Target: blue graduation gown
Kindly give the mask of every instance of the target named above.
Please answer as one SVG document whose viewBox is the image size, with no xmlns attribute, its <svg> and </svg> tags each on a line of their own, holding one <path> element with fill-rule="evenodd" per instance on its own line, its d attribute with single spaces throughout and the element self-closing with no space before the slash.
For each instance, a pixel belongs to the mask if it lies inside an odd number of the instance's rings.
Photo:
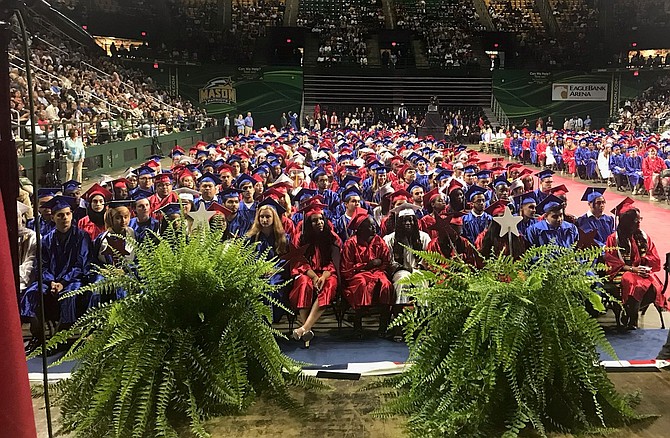
<svg viewBox="0 0 670 438">
<path fill-rule="evenodd" d="M 517 228 L 521 236 L 526 236 L 528 228 L 529 228 L 534 225 L 538 222 L 537 219 L 529 219 L 527 220 L 525 219 L 523 220 L 517 224 Z"/>
<path fill-rule="evenodd" d="M 530 245 L 535 246 L 541 246 L 553 243 L 559 246 L 567 248 L 577 242 L 579 235 L 577 228 L 574 224 L 563 221 L 559 227 L 550 227 L 546 220 L 541 220 L 528 228 L 525 236 Z"/>
<path fill-rule="evenodd" d="M 492 218 L 488 213 L 484 212 L 478 216 L 471 211 L 470 210 L 463 218 L 462 236 L 474 244 L 477 237 L 480 233 L 486 229 L 491 222 Z"/>
<path fill-rule="evenodd" d="M 267 236 L 260 232 L 254 239 L 249 239 L 249 243 L 256 244 L 255 250 L 260 255 L 267 251 L 266 261 L 279 256 L 276 252 L 276 240 L 274 234 Z M 288 264 L 281 260 L 277 260 L 277 267 L 279 270 L 268 280 L 269 284 L 276 285 L 285 283 L 290 278 L 290 270 Z M 282 303 L 288 307 L 288 289 L 291 285 L 287 284 L 282 287 L 273 293 L 273 298 Z M 278 322 L 286 312 L 282 309 L 276 306 L 272 306 L 273 314 L 273 322 Z M 290 236 L 286 235 L 287 242 L 290 242 Z"/>
<path fill-rule="evenodd" d="M 541 189 L 538 188 L 533 191 L 533 195 L 535 199 L 537 204 L 541 203 L 545 198 L 549 196 L 549 194 L 542 192 Z"/>
<path fill-rule="evenodd" d="M 356 233 L 348 228 L 349 222 L 350 224 L 351 219 L 344 214 L 343 214 L 335 220 L 333 225 L 335 233 L 338 235 L 343 243 L 350 237 Z"/>
<path fill-rule="evenodd" d="M 63 234 L 54 229 L 44 237 L 41 248 L 43 284 L 43 292 L 47 298 L 45 311 L 55 311 L 59 313 L 58 319 L 63 323 L 74 323 L 78 317 L 85 309 L 77 309 L 77 303 L 82 301 L 82 296 L 76 296 L 58 301 L 53 300 L 50 292 L 50 285 L 52 281 L 62 283 L 64 288 L 58 295 L 59 297 L 71 291 L 79 289 L 84 283 L 90 261 L 92 244 L 88 234 L 73 225 L 68 232 Z M 22 317 L 36 317 L 40 302 L 38 284 L 35 280 L 27 289 L 20 300 L 20 311 Z M 79 307 L 88 306 L 88 299 L 86 297 L 84 305 Z"/>
<path fill-rule="evenodd" d="M 332 214 L 340 203 L 340 199 L 338 195 L 333 191 L 328 189 L 323 191 L 317 191 L 317 195 L 323 196 L 324 200 L 324 204 L 327 205 L 328 213 L 332 215 Z"/>
<path fill-rule="evenodd" d="M 609 166 L 611 171 L 616 175 L 626 174 L 625 156 L 622 154 L 617 154 L 619 155 L 612 154 L 609 159 Z"/>
<path fill-rule="evenodd" d="M 596 229 L 596 234 L 595 241 L 600 247 L 604 247 L 607 239 L 614 231 L 614 216 L 604 215 L 597 219 L 590 211 L 577 219 L 576 225 L 583 232 L 588 232 Z"/>
<path fill-rule="evenodd" d="M 255 217 L 258 202 L 254 201 L 251 206 L 247 206 L 244 201 L 240 201 L 239 207 L 239 211 L 244 211 L 248 212 L 251 216 Z"/>
<path fill-rule="evenodd" d="M 40 232 L 41 236 L 46 236 L 47 234 L 55 229 L 55 223 L 52 221 L 45 221 L 40 218 L 39 224 Z M 32 218 L 27 222 L 26 227 L 36 232 L 37 232 L 36 227 L 36 219 Z M 73 218 L 73 227 L 76 223 Z"/>
<path fill-rule="evenodd" d="M 129 226 L 135 233 L 135 238 L 140 244 L 144 239 L 147 235 L 147 231 L 152 231 L 158 234 L 159 230 L 160 222 L 156 219 L 154 217 L 150 217 L 149 220 L 141 224 L 136 217 L 130 218 Z"/>
<path fill-rule="evenodd" d="M 233 236 L 241 237 L 245 235 L 250 228 L 253 223 L 254 219 L 250 214 L 249 211 L 238 211 L 234 218 L 228 222 L 227 227 L 227 231 Z"/>
<path fill-rule="evenodd" d="M 634 157 L 626 157 L 625 162 L 626 173 L 630 182 L 631 186 L 635 187 L 642 182 L 642 168 L 641 164 L 642 162 L 642 158 L 638 156 Z"/>
</svg>

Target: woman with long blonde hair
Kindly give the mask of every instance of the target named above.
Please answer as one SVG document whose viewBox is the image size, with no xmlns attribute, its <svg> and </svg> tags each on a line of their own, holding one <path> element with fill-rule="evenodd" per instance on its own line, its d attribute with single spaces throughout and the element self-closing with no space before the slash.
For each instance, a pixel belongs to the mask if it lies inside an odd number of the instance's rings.
<svg viewBox="0 0 670 438">
<path fill-rule="evenodd" d="M 247 233 L 246 237 L 250 243 L 256 245 L 256 250 L 259 255 L 263 255 L 269 260 L 280 257 L 289 251 L 288 237 L 285 231 L 280 217 L 286 210 L 276 201 L 269 196 L 258 205 L 253 225 Z M 269 279 L 269 283 L 274 285 L 286 283 L 289 277 L 289 271 L 290 267 L 283 261 L 278 261 L 278 271 Z M 283 286 L 280 290 L 276 291 L 273 297 L 278 301 L 287 305 L 288 301 L 287 292 Z M 283 309 L 273 305 L 273 322 L 278 322 L 284 314 Z"/>
</svg>

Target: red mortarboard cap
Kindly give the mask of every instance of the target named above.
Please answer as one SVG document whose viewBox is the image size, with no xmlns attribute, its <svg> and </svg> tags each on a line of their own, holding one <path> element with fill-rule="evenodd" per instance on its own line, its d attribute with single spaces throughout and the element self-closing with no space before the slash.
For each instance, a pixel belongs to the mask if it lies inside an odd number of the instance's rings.
<svg viewBox="0 0 670 438">
<path fill-rule="evenodd" d="M 233 169 L 230 165 L 226 164 L 222 164 L 218 171 L 219 174 L 226 172 L 230 172 L 232 175 Z"/>
<path fill-rule="evenodd" d="M 450 194 L 453 190 L 457 189 L 461 189 L 462 190 L 464 186 L 461 182 L 454 178 L 450 180 L 449 185 L 447 189 L 447 194 Z"/>
<path fill-rule="evenodd" d="M 97 183 L 96 183 L 88 189 L 83 195 L 82 197 L 89 202 L 94 195 L 101 195 L 107 201 L 111 200 L 113 196 L 111 192 L 103 187 Z"/>
<path fill-rule="evenodd" d="M 391 203 L 395 203 L 396 201 L 404 198 L 408 202 L 412 197 L 410 193 L 403 189 L 400 189 L 390 194 L 389 198 L 391 202 Z"/>
<path fill-rule="evenodd" d="M 227 208 L 216 202 L 213 202 L 209 207 L 207 210 L 222 214 L 225 216 L 229 216 L 233 214 L 233 212 Z"/>
<path fill-rule="evenodd" d="M 634 202 L 635 202 L 632 198 L 628 197 L 627 197 L 613 209 L 610 211 L 614 214 L 618 216 L 634 208 Z"/>
<path fill-rule="evenodd" d="M 424 208 L 430 211 L 432 210 L 431 203 L 435 198 L 441 196 L 441 193 L 440 193 L 438 188 L 434 188 L 425 194 L 423 198 L 423 204 Z"/>
<path fill-rule="evenodd" d="M 160 183 L 171 182 L 171 178 L 172 174 L 170 173 L 159 173 L 161 174 L 157 174 L 154 178 L 154 182 L 156 183 Z"/>
<path fill-rule="evenodd" d="M 121 179 L 114 180 L 112 183 L 114 188 L 127 188 L 127 186 L 128 180 L 124 178 L 119 178 Z"/>
<path fill-rule="evenodd" d="M 485 211 L 487 213 L 494 217 L 497 216 L 504 214 L 505 210 L 506 209 L 508 205 L 508 201 L 502 200 L 498 200 L 490 205 Z"/>
<path fill-rule="evenodd" d="M 563 196 L 570 191 L 568 189 L 564 184 L 554 187 L 550 190 L 550 194 L 552 194 L 556 196 Z"/>
<path fill-rule="evenodd" d="M 368 211 L 364 209 L 359 207 L 355 211 L 353 216 L 348 226 L 349 229 L 356 231 L 361 224 L 369 217 Z"/>
</svg>

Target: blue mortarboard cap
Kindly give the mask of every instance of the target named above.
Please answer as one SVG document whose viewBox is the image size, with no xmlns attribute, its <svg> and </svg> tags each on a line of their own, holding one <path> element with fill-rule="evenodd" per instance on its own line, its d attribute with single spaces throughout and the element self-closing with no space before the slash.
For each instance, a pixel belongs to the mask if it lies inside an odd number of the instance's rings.
<svg viewBox="0 0 670 438">
<path fill-rule="evenodd" d="M 421 161 L 427 162 L 427 159 L 423 157 L 417 153 L 415 152 L 411 152 L 407 158 L 407 160 L 415 164 L 416 164 Z"/>
<path fill-rule="evenodd" d="M 198 185 L 199 185 L 204 182 L 210 182 L 215 184 L 216 185 L 221 184 L 221 182 L 220 178 L 216 175 L 210 172 L 205 172 L 207 173 L 202 174 L 200 178 L 198 180 Z"/>
<path fill-rule="evenodd" d="M 468 147 L 464 145 L 460 145 L 455 148 L 456 153 L 457 152 L 462 152 L 466 150 L 467 148 Z"/>
<path fill-rule="evenodd" d="M 475 174 L 477 169 L 477 167 L 473 165 L 467 165 L 469 166 L 465 166 L 463 170 L 465 174 Z"/>
<path fill-rule="evenodd" d="M 209 154 L 210 153 L 206 150 L 198 150 L 196 153 L 196 157 L 207 157 Z"/>
<path fill-rule="evenodd" d="M 326 171 L 321 167 L 317 167 L 311 174 L 310 177 L 312 181 L 316 181 L 317 178 L 324 175 L 327 175 Z"/>
<path fill-rule="evenodd" d="M 349 187 L 342 191 L 341 196 L 342 201 L 346 201 L 349 198 L 353 196 L 357 196 L 362 197 L 362 193 L 358 187 L 354 185 Z"/>
<path fill-rule="evenodd" d="M 451 178 L 453 175 L 453 171 L 445 169 L 441 171 L 435 176 L 436 181 L 440 181 Z"/>
<path fill-rule="evenodd" d="M 389 172 L 390 170 L 388 167 L 381 165 L 375 169 L 375 173 L 380 174 L 384 174 Z"/>
<path fill-rule="evenodd" d="M 280 217 L 286 212 L 286 209 L 283 207 L 275 200 L 271 197 L 267 197 L 262 201 L 258 204 L 258 208 L 262 207 L 263 206 L 268 206 L 274 209 Z"/>
<path fill-rule="evenodd" d="M 57 195 L 43 205 L 43 208 L 47 208 L 54 212 L 58 211 L 67 207 L 73 209 L 76 204 L 76 198 L 68 196 Z"/>
<path fill-rule="evenodd" d="M 356 176 L 352 175 L 348 175 L 340 181 L 340 186 L 345 187 L 347 187 L 353 184 L 357 184 L 360 182 L 360 178 Z"/>
<path fill-rule="evenodd" d="M 420 188 L 425 191 L 425 187 L 415 180 L 407 186 L 406 190 L 411 194 L 412 194 L 412 191 L 417 188 Z"/>
<path fill-rule="evenodd" d="M 235 184 L 238 189 L 241 189 L 242 186 L 247 183 L 251 183 L 253 187 L 254 184 L 255 186 L 256 181 L 250 176 L 246 174 L 242 174 L 238 176 L 238 177 Z"/>
<path fill-rule="evenodd" d="M 135 201 L 139 201 L 137 200 L 148 198 L 154 194 L 152 192 L 141 189 L 137 189 L 132 193 L 131 198 Z"/>
<path fill-rule="evenodd" d="M 175 202 L 173 203 L 169 203 L 164 206 L 157 211 L 159 211 L 164 215 L 166 216 L 176 214 L 180 214 L 182 206 L 179 202 Z"/>
<path fill-rule="evenodd" d="M 278 154 L 272 153 L 268 153 L 266 156 L 266 160 L 269 162 L 273 160 L 275 160 L 279 161 L 280 157 Z"/>
<path fill-rule="evenodd" d="M 481 171 L 476 173 L 475 175 L 478 179 L 491 178 L 492 174 L 493 173 L 489 170 L 483 170 Z"/>
<path fill-rule="evenodd" d="M 154 154 L 146 158 L 146 162 L 147 161 L 151 160 L 157 162 L 155 163 L 160 163 L 161 159 L 164 158 L 163 156 Z"/>
<path fill-rule="evenodd" d="M 603 196 L 604 192 L 608 189 L 604 188 L 596 187 L 588 187 L 585 191 L 581 199 L 581 201 L 585 201 L 589 203 L 590 203 L 594 202 L 597 198 Z"/>
<path fill-rule="evenodd" d="M 346 172 L 350 172 L 354 174 L 358 172 L 359 168 L 358 166 L 352 165 L 346 165 L 348 166 L 344 166 Z"/>
<path fill-rule="evenodd" d="M 268 164 L 273 167 L 277 167 L 281 165 L 280 161 L 277 159 L 272 159 L 267 161 Z"/>
<path fill-rule="evenodd" d="M 63 182 L 62 189 L 63 193 L 74 191 L 81 188 L 81 183 L 75 180 L 70 180 L 64 183 Z"/>
<path fill-rule="evenodd" d="M 154 171 L 151 167 L 147 166 L 141 166 L 133 171 L 138 177 L 141 176 L 153 176 L 154 172 Z"/>
<path fill-rule="evenodd" d="M 500 185 L 504 184 L 509 186 L 510 183 L 504 175 L 499 175 L 493 182 L 493 186 L 496 187 Z"/>
<path fill-rule="evenodd" d="M 233 155 L 235 154 L 231 155 L 230 155 L 227 161 L 227 164 L 230 164 L 234 162 L 241 162 L 241 158 L 237 155 Z"/>
<path fill-rule="evenodd" d="M 534 192 L 528 192 L 520 194 L 514 197 L 515 203 L 520 206 L 537 202 Z"/>
<path fill-rule="evenodd" d="M 240 191 L 236 189 L 232 188 L 226 188 L 219 193 L 219 197 L 223 200 L 225 199 L 238 198 L 239 200 Z"/>
<path fill-rule="evenodd" d="M 549 169 L 545 169 L 535 174 L 539 179 L 540 180 L 542 180 L 551 176 L 555 174 L 556 173 Z"/>
<path fill-rule="evenodd" d="M 338 163 L 347 160 L 353 160 L 353 156 L 348 154 L 343 154 L 345 155 L 340 155 L 337 159 Z"/>
<path fill-rule="evenodd" d="M 366 167 L 372 170 L 376 170 L 378 167 L 382 165 L 379 161 L 375 160 L 374 161 L 370 161 L 370 162 L 366 164 Z"/>
<path fill-rule="evenodd" d="M 207 159 L 201 164 L 201 168 L 203 169 L 207 167 L 217 168 L 216 167 L 216 163 L 211 160 Z"/>
<path fill-rule="evenodd" d="M 47 197 L 56 196 L 62 190 L 59 188 L 39 188 L 37 194 L 38 192 L 38 198 L 43 198 Z"/>
<path fill-rule="evenodd" d="M 304 199 L 312 197 L 316 195 L 318 190 L 303 188 L 294 196 L 294 201 L 302 202 Z"/>
<path fill-rule="evenodd" d="M 475 185 L 471 185 L 468 189 L 465 194 L 465 196 L 468 201 L 472 201 L 473 197 L 479 194 L 485 194 L 487 190 L 485 188 Z"/>
<path fill-rule="evenodd" d="M 324 165 L 330 162 L 330 159 L 325 157 L 321 157 L 314 160 L 314 164 L 317 165 Z"/>
<path fill-rule="evenodd" d="M 538 204 L 536 208 L 543 213 L 547 213 L 551 209 L 557 206 L 563 206 L 563 201 L 559 198 L 554 195 L 550 195 L 545 198 L 542 202 Z"/>
</svg>

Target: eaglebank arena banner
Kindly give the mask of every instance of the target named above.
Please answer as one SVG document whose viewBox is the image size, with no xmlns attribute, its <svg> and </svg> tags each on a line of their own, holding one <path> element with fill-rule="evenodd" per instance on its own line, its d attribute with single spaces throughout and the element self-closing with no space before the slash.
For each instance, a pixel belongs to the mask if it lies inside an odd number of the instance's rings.
<svg viewBox="0 0 670 438">
<path fill-rule="evenodd" d="M 609 96 L 607 83 L 552 83 L 552 101 L 607 101 Z"/>
</svg>

